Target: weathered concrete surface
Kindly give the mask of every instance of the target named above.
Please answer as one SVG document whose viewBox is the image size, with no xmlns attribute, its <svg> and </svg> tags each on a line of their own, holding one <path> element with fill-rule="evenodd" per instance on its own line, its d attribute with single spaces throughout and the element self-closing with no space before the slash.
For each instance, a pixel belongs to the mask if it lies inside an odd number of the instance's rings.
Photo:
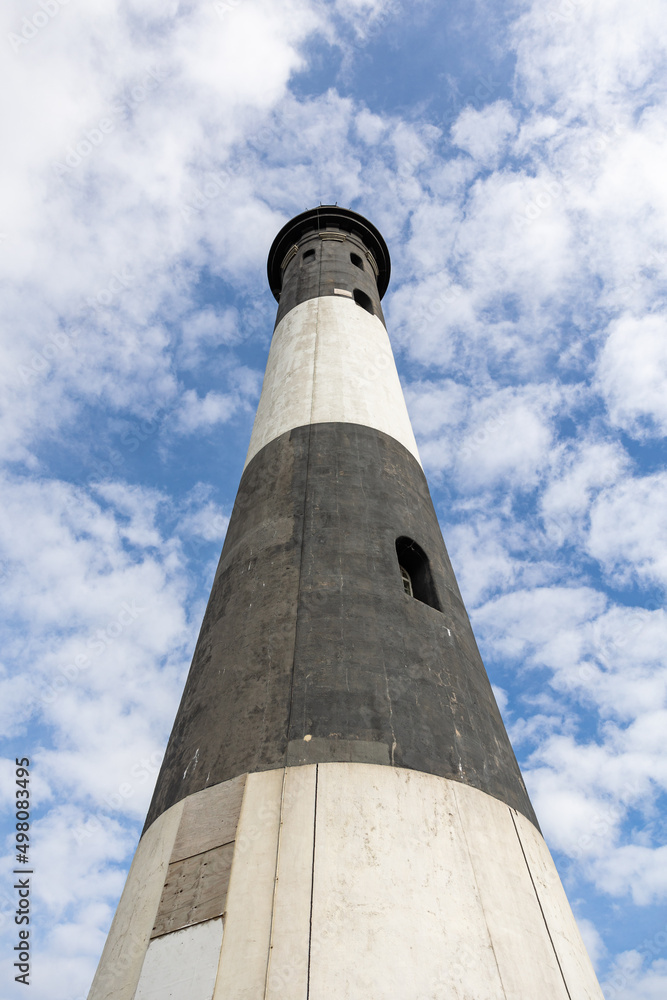
<svg viewBox="0 0 667 1000">
<path fill-rule="evenodd" d="M 264 1000 L 271 936 L 284 778 L 283 769 L 247 776 L 228 894 L 225 927 L 219 970 L 213 1000 Z"/>
<path fill-rule="evenodd" d="M 183 809 L 184 803 L 179 802 L 161 815 L 142 837 L 133 860 L 121 898 L 87 1000 L 133 1000 L 151 935 Z"/>
<path fill-rule="evenodd" d="M 233 867 L 215 1000 L 396 1000 L 604 1000 L 545 843 L 534 825 L 492 796 L 458 782 L 425 773 L 378 765 L 331 763 L 253 774 L 248 777 Z"/>
<path fill-rule="evenodd" d="M 419 461 L 419 455 L 387 333 L 381 321 L 368 313 L 349 298 L 333 296 L 310 299 L 292 309 L 276 328 L 271 346 L 262 390 L 246 460 L 246 466 L 265 445 L 285 432 L 311 423 L 330 422 L 345 422 L 374 428 L 396 439 Z"/>
<path fill-rule="evenodd" d="M 482 789 L 512 805 L 534 822 L 534 816 L 463 606 L 422 470 L 413 456 L 392 437 L 367 427 L 346 423 L 323 423 L 297 428 L 270 442 L 250 463 L 243 476 L 189 676 L 150 809 L 148 823 L 176 801 L 206 787 L 242 774 L 283 766 L 284 762 L 313 763 L 334 760 L 380 761 L 449 777 Z M 441 612 L 405 595 L 396 553 L 396 538 L 412 537 L 428 556 Z"/>
<path fill-rule="evenodd" d="M 89 1000 L 133 1000 L 151 937 L 160 934 L 176 942 L 192 939 L 176 936 L 183 926 L 199 921 L 206 908 L 211 915 L 222 913 L 227 893 L 227 875 L 215 886 L 216 878 L 210 879 L 201 899 L 192 900 L 200 912 L 180 913 L 187 892 L 175 895 L 172 905 L 167 899 L 166 880 L 183 865 L 209 864 L 209 855 L 222 851 L 227 856 L 233 853 L 246 775 L 241 775 L 233 780 L 196 792 L 161 814 L 144 834 L 137 849 L 107 940 L 89 996 Z M 151 962 L 164 951 L 150 947 Z M 147 996 L 150 980 L 145 977 L 142 996 Z M 202 942 L 209 939 L 205 935 L 195 940 Z"/>
</svg>

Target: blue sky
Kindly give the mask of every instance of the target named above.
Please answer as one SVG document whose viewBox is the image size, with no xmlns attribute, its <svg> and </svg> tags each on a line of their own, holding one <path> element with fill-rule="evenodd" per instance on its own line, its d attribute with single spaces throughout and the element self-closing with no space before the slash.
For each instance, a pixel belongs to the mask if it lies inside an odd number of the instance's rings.
<svg viewBox="0 0 667 1000">
<path fill-rule="evenodd" d="M 658 0 L 592 0 L 439 2 L 388 0 L 228 0 L 159 4 L 153 0 L 104 0 L 88 8 L 55 0 L 45 9 L 11 0 L 2 8 L 2 107 L 6 153 L 0 166 L 0 261 L 3 297 L 0 562 L 5 607 L 0 675 L 3 819 L 0 960 L 8 972 L 13 939 L 11 878 L 15 756 L 33 759 L 35 936 L 33 1000 L 78 1000 L 87 992 L 138 836 L 186 673 L 245 457 L 275 315 L 264 267 L 272 238 L 289 216 L 321 202 L 339 202 L 368 216 L 382 231 L 392 252 L 393 276 L 384 304 L 389 331 L 434 501 L 479 643 L 543 828 L 609 1000 L 657 1000 L 667 994 L 666 694 L 664 590 L 667 578 L 664 434 L 667 422 L 665 56 Z"/>
</svg>

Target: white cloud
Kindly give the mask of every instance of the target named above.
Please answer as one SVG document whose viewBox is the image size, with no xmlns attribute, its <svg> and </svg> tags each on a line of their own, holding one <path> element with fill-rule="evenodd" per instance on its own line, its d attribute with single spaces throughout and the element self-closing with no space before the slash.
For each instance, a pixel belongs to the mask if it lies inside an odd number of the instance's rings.
<svg viewBox="0 0 667 1000">
<path fill-rule="evenodd" d="M 601 488 L 616 482 L 628 468 L 629 458 L 619 444 L 585 440 L 562 446 L 552 453 L 549 481 L 542 493 L 540 504 L 542 517 L 548 539 L 555 545 L 580 542 L 588 526 L 587 519 L 593 498 L 598 494 Z"/>
<path fill-rule="evenodd" d="M 206 348 L 237 344 L 241 338 L 238 313 L 236 309 L 215 310 L 211 305 L 194 313 L 183 321 L 181 331 L 182 339 L 180 364 L 187 369 L 196 368 L 207 356 Z"/>
<path fill-rule="evenodd" d="M 667 585 L 667 554 L 663 541 L 667 536 L 667 506 L 664 501 L 667 487 L 667 473 L 656 473 L 650 476 L 629 478 L 603 491 L 593 505 L 591 512 L 591 524 L 587 547 L 590 554 L 599 561 L 612 580 L 624 583 L 635 579 L 644 584 Z"/>
<path fill-rule="evenodd" d="M 513 28 L 518 57 L 517 76 L 524 91 L 537 106 L 552 103 L 566 120 L 585 114 L 602 115 L 634 99 L 636 94 L 647 86 L 651 87 L 656 79 L 656 70 L 662 65 L 663 53 L 655 27 L 660 21 L 661 6 L 657 0 L 650 0 L 639 6 L 627 0 L 582 0 L 546 8 L 539 2 L 529 3 L 525 14 L 516 21 Z"/>
<path fill-rule="evenodd" d="M 553 436 L 550 418 L 560 401 L 558 389 L 553 385 L 529 386 L 522 390 L 501 390 L 473 403 L 464 433 L 461 437 L 457 460 L 458 472 L 464 483 L 486 486 L 509 478 L 515 487 L 525 487 L 536 481 L 536 477 L 546 463 Z"/>
<path fill-rule="evenodd" d="M 19 736 L 38 699 L 42 869 L 72 865 L 72 829 L 84 837 L 79 876 L 64 890 L 56 874 L 44 884 L 43 910 L 53 925 L 37 997 L 86 989 L 154 777 L 139 777 L 165 745 L 201 610 L 211 548 L 224 533 L 228 512 L 205 483 L 178 498 L 163 479 L 179 436 L 249 419 L 260 387 L 248 348 L 269 343 L 273 304 L 263 296 L 265 249 L 288 216 L 322 200 L 352 205 L 377 223 L 390 245 L 395 271 L 385 313 L 407 381 L 410 410 L 467 600 L 487 602 L 473 615 L 481 638 L 501 667 L 513 737 L 531 757 L 528 778 L 548 837 L 603 894 L 647 905 L 662 892 L 656 797 L 664 786 L 665 618 L 661 611 L 615 604 L 595 582 L 598 562 L 611 584 L 653 586 L 665 580 L 663 477 L 631 462 L 614 436 L 620 428 L 642 439 L 666 426 L 658 374 L 663 368 L 667 195 L 664 182 L 665 109 L 657 2 L 526 3 L 511 29 L 518 58 L 511 99 L 461 111 L 449 138 L 442 133 L 442 78 L 434 76 L 429 101 L 406 110 L 368 69 L 369 89 L 357 85 L 370 42 L 407 10 L 380 0 L 340 0 L 335 4 L 244 0 L 218 12 L 212 3 L 172 5 L 107 0 L 90 8 L 68 5 L 0 68 L 0 108 L 12 148 L 0 165 L 4 339 L 0 347 L 4 407 L 0 449 L 15 465 L 2 500 L 3 587 L 11 626 L 3 636 L 2 719 Z M 97 461 L 94 481 L 76 489 L 63 480 L 86 477 L 115 427 L 133 436 L 144 420 L 166 464 L 138 484 L 117 480 L 130 462 Z M 301 96 L 319 75 L 294 76 L 315 66 L 308 44 L 316 37 L 342 50 L 346 97 L 329 80 L 312 96 Z M 656 953 L 653 967 L 635 965 L 613 1000 L 653 1000 L 664 995 L 666 970 Z M 0 11 L 1 30 L 19 31 L 27 9 L 15 0 Z M 198 588 L 185 566 L 202 549 Z M 31 682 L 9 679 L 30 658 Z M 584 922 L 588 942 L 601 953 L 595 930 Z M 562 418 L 572 424 L 567 440 L 558 433 Z M 134 618 L 123 605 L 148 609 Z"/>
<path fill-rule="evenodd" d="M 609 407 L 611 421 L 640 438 L 667 432 L 667 395 L 664 388 L 667 383 L 667 322 L 663 316 L 649 315 L 638 318 L 625 314 L 611 324 L 608 338 L 600 355 L 597 376 L 598 387 Z"/>
<path fill-rule="evenodd" d="M 662 1000 L 667 990 L 667 959 L 654 957 L 664 953 L 665 930 L 661 929 L 656 934 L 648 936 L 641 946 L 641 951 L 633 950 L 625 951 L 618 955 L 610 971 L 602 985 L 606 1000 Z"/>
<path fill-rule="evenodd" d="M 595 926 L 591 920 L 580 917 L 577 920 L 577 924 L 589 956 L 595 968 L 599 967 L 601 960 L 606 955 L 606 949 L 603 939 Z"/>
<path fill-rule="evenodd" d="M 198 396 L 196 390 L 187 390 L 183 395 L 181 406 L 176 415 L 176 428 L 179 433 L 186 434 L 191 434 L 202 428 L 208 429 L 218 423 L 224 423 L 232 417 L 238 407 L 238 399 L 231 395 L 226 395 L 212 391 L 207 393 L 203 398 Z"/>
<path fill-rule="evenodd" d="M 636 905 L 644 906 L 654 903 L 663 903 L 667 898 L 667 846 L 652 848 L 629 844 L 620 847 L 606 857 L 599 859 L 595 866 L 595 877 L 597 885 L 604 891 L 614 895 L 623 895 L 630 893 Z"/>
<path fill-rule="evenodd" d="M 470 107 L 465 108 L 452 126 L 451 134 L 454 144 L 467 152 L 482 165 L 488 166 L 497 163 L 504 151 L 508 142 L 517 131 L 517 120 L 508 101 L 501 100 L 486 106 L 480 110 Z"/>
<path fill-rule="evenodd" d="M 355 127 L 361 139 L 370 145 L 375 145 L 382 136 L 388 126 L 381 116 L 371 113 L 367 108 L 362 108 L 355 118 Z"/>
</svg>

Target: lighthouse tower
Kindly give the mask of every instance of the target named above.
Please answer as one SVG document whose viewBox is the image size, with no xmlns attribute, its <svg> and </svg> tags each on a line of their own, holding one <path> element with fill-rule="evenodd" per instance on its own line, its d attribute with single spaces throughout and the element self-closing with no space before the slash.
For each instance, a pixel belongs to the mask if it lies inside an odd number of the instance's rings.
<svg viewBox="0 0 667 1000">
<path fill-rule="evenodd" d="M 279 304 L 264 383 L 240 486 L 188 678 L 144 829 L 88 1000 L 603 1000 L 600 989 L 536 819 L 479 654 L 442 538 L 406 409 L 380 305 L 390 277 L 389 253 L 380 232 L 358 213 L 325 205 L 295 217 L 277 235 L 267 260 L 270 287 Z"/>
</svg>

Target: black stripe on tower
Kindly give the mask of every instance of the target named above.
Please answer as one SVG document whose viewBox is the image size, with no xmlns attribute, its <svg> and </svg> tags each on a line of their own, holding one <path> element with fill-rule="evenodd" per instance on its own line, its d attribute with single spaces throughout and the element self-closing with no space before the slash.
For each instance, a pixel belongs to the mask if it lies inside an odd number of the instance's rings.
<svg viewBox="0 0 667 1000">
<path fill-rule="evenodd" d="M 347 294 L 384 323 L 381 301 L 388 284 L 390 273 L 390 258 L 384 239 L 370 222 L 352 211 L 331 206 L 322 206 L 294 218 L 278 233 L 270 250 L 267 267 L 270 287 L 279 304 L 276 326 L 287 312 L 305 300 L 328 295 Z"/>
<path fill-rule="evenodd" d="M 512 806 L 537 824 L 457 587 L 422 469 L 412 455 L 395 439 L 368 427 L 343 422 L 301 426 L 271 441 L 251 461 L 243 474 L 189 676 L 147 818 L 147 826 L 171 805 L 194 792 L 244 773 L 311 762 L 348 761 L 393 765 L 441 775 L 479 788 Z"/>
</svg>

